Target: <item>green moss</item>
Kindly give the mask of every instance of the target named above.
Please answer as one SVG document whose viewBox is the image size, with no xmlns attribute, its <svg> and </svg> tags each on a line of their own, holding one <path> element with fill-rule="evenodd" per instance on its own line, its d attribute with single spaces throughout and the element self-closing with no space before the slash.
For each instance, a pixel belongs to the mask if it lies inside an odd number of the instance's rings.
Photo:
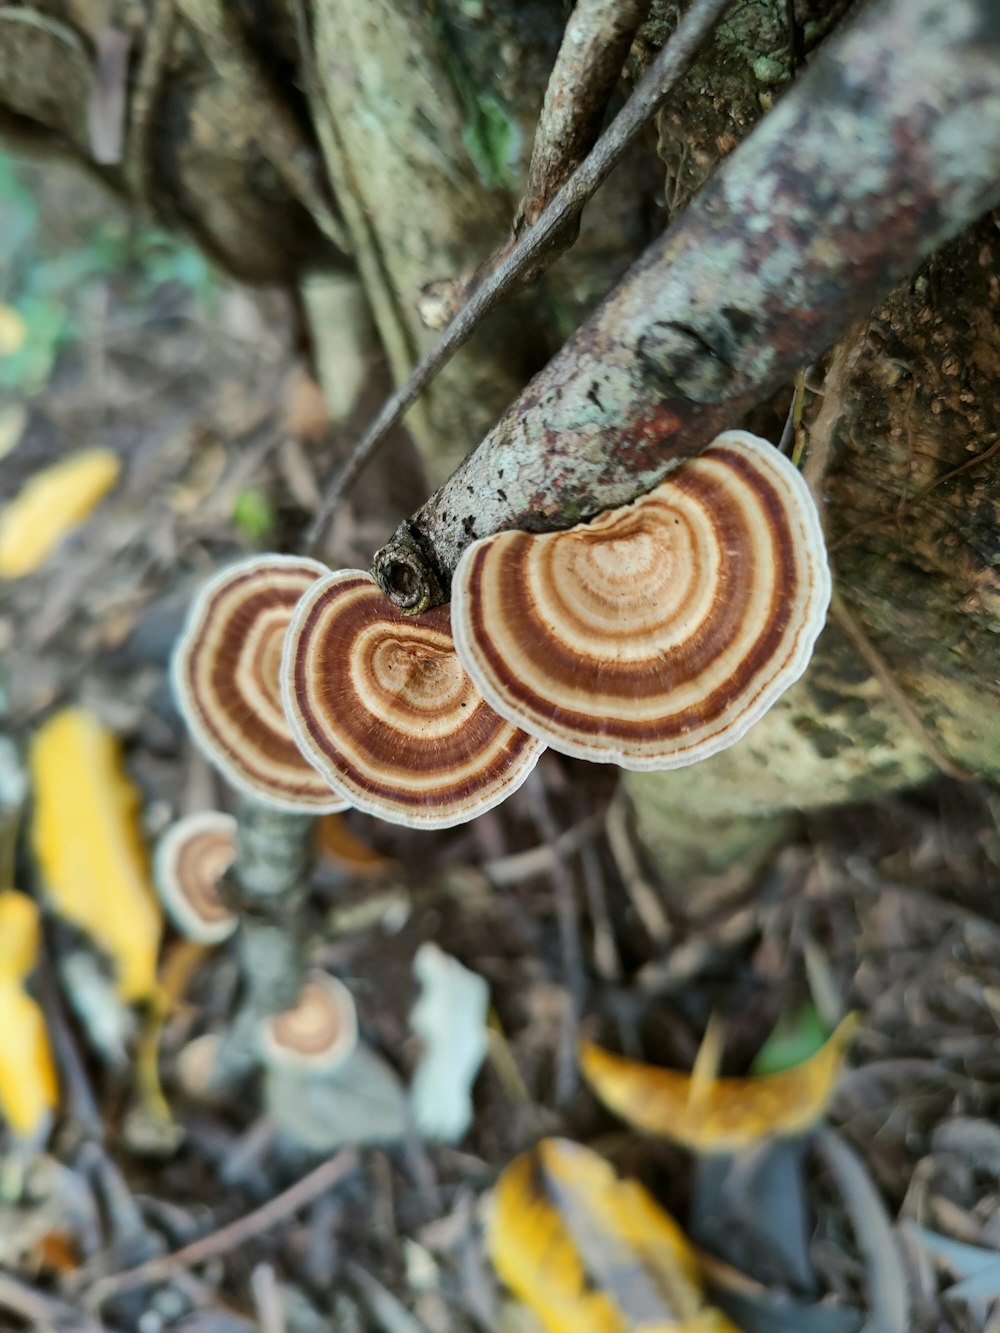
<svg viewBox="0 0 1000 1333">
<path fill-rule="evenodd" d="M 490 94 L 481 94 L 469 100 L 462 96 L 463 108 L 467 118 L 462 131 L 462 141 L 484 184 L 491 189 L 514 188 L 517 182 L 514 167 L 519 157 L 521 133 L 519 128 L 498 100 Z"/>
<path fill-rule="evenodd" d="M 778 85 L 785 81 L 790 75 L 789 61 L 773 55 L 760 55 L 753 62 L 751 67 L 754 75 L 758 82 L 768 86 Z"/>
</svg>

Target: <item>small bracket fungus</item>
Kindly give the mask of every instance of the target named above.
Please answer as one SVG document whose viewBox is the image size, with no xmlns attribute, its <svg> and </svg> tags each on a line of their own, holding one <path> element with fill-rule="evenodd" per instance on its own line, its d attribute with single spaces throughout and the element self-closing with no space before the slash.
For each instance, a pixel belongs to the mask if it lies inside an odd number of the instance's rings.
<svg viewBox="0 0 1000 1333">
<path fill-rule="evenodd" d="M 524 781 L 544 747 L 536 738 L 505 721 L 484 701 L 467 676 L 454 650 L 447 606 L 416 616 L 406 616 L 384 596 L 367 572 L 342 570 L 312 585 L 299 604 L 286 638 L 282 670 L 284 708 L 300 748 L 332 787 L 355 807 L 386 820 L 414 827 L 446 827 L 465 822 L 502 801 Z"/>
<path fill-rule="evenodd" d="M 226 939 L 236 928 L 237 918 L 222 902 L 217 889 L 218 881 L 235 860 L 237 825 L 233 817 L 222 812 L 206 811 L 181 819 L 167 830 L 159 842 L 154 860 L 154 877 L 161 901 L 178 930 L 189 938 L 203 944 L 216 944 Z"/>
<path fill-rule="evenodd" d="M 345 809 L 347 802 L 336 796 L 297 749 L 282 710 L 279 683 L 282 643 L 298 598 L 328 569 L 319 562 L 304 558 L 268 554 L 244 560 L 221 571 L 202 589 L 191 608 L 184 632 L 175 649 L 172 666 L 175 694 L 195 742 L 236 788 L 265 805 L 282 810 L 315 814 Z"/>
<path fill-rule="evenodd" d="M 350 991 L 336 978 L 319 970 L 309 973 L 301 989 L 295 1008 L 264 1020 L 261 1030 L 261 1046 L 265 1062 L 270 1069 L 291 1068 L 318 1073 L 330 1073 L 345 1063 L 357 1047 L 358 1035 L 356 1008 Z"/>
<path fill-rule="evenodd" d="M 820 521 L 808 490 L 796 468 L 770 444 L 743 431 L 729 431 L 641 499 L 565 532 L 536 535 L 511 530 L 480 540 L 464 552 L 453 581 L 452 621 L 456 649 L 472 680 L 497 711 L 563 753 L 638 770 L 678 768 L 733 745 L 804 670 L 826 614 L 831 588 Z"/>
</svg>

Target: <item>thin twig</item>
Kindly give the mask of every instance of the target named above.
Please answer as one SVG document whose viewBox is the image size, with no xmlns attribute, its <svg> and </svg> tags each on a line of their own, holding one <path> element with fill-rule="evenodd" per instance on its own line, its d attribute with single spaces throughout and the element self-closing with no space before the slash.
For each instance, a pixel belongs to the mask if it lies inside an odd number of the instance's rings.
<svg viewBox="0 0 1000 1333">
<path fill-rule="evenodd" d="M 596 848 L 589 841 L 580 848 L 580 858 L 593 932 L 593 952 L 596 971 L 603 981 L 612 982 L 620 980 L 622 969 L 608 905 L 604 872 L 600 856 Z"/>
<path fill-rule="evenodd" d="M 533 144 L 524 195 L 514 226 L 515 238 L 525 226 L 532 226 L 599 137 L 601 120 L 634 36 L 649 6 L 649 0 L 577 0 L 568 21 L 548 82 Z"/>
<path fill-rule="evenodd" d="M 553 844 L 547 842 L 525 850 L 489 859 L 482 863 L 482 868 L 487 877 L 496 888 L 520 882 L 528 877 L 549 872 L 555 861 L 573 854 L 585 846 L 601 833 L 604 821 L 600 814 L 588 815 L 574 825 L 560 833 Z"/>
<path fill-rule="evenodd" d="M 864 1327 L 872 1333 L 904 1333 L 912 1327 L 907 1277 L 901 1251 L 883 1202 L 864 1163 L 846 1142 L 830 1130 L 821 1130 L 817 1137 L 817 1148 L 838 1187 L 853 1227 L 859 1252 L 863 1256 L 868 1284 L 870 1315 Z"/>
<path fill-rule="evenodd" d="M 895 709 L 934 765 L 948 776 L 963 781 L 974 781 L 976 776 L 959 765 L 945 753 L 902 688 L 888 663 L 869 638 L 853 613 L 848 607 L 839 593 L 835 592 L 831 601 L 830 616 L 850 640 L 881 687 L 888 701 Z"/>
<path fill-rule="evenodd" d="M 385 435 L 452 356 L 466 342 L 479 322 L 517 286 L 525 273 L 558 257 L 560 236 L 619 161 L 637 132 L 654 116 L 671 90 L 688 70 L 704 42 L 729 6 L 730 0 L 695 0 L 635 91 L 589 155 L 561 189 L 537 221 L 523 235 L 500 266 L 483 281 L 434 346 L 395 393 L 387 401 L 332 480 L 304 539 L 308 550 L 315 549 L 331 515 L 348 485 L 366 464 Z"/>
<path fill-rule="evenodd" d="M 351 1151 L 343 1151 L 328 1159 L 294 1184 L 256 1209 L 173 1253 L 150 1260 L 129 1270 L 98 1280 L 87 1294 L 88 1305 L 99 1306 L 112 1295 L 165 1279 L 178 1268 L 189 1268 L 230 1252 L 271 1228 L 345 1179 L 358 1165 L 358 1153 Z"/>
<path fill-rule="evenodd" d="M 73 1329 L 78 1333 L 115 1333 L 111 1326 L 80 1315 L 79 1310 L 18 1280 L 9 1274 L 0 1273 L 0 1310 L 7 1310 L 28 1323 L 35 1329 L 55 1332 L 59 1328 Z"/>
<path fill-rule="evenodd" d="M 656 889 L 648 881 L 640 864 L 629 829 L 624 798 L 620 790 L 608 806 L 605 824 L 609 847 L 625 888 L 631 899 L 637 915 L 654 943 L 659 946 L 665 945 L 674 934 Z"/>
<path fill-rule="evenodd" d="M 556 911 L 565 979 L 569 1001 L 563 1025 L 556 1065 L 555 1101 L 557 1105 L 565 1105 L 573 1095 L 577 1082 L 576 1051 L 578 1026 L 586 991 L 586 982 L 574 884 L 564 860 L 558 853 L 553 859 L 549 871 L 555 890 Z M 544 843 L 555 849 L 559 841 L 559 833 L 543 778 L 536 768 L 524 786 L 528 794 L 530 815 Z"/>
</svg>

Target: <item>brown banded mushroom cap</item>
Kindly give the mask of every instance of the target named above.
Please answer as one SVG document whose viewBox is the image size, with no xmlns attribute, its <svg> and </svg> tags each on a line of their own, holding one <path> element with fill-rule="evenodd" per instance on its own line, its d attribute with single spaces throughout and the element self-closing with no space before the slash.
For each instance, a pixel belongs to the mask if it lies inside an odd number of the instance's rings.
<svg viewBox="0 0 1000 1333">
<path fill-rule="evenodd" d="M 470 676 L 494 709 L 562 753 L 639 770 L 680 768 L 732 745 L 803 672 L 825 619 L 831 588 L 822 530 L 814 503 L 798 470 L 772 445 L 744 431 L 729 431 L 642 498 L 565 532 L 537 535 L 510 530 L 471 544 L 460 560 L 451 589 L 455 646 Z"/>
<path fill-rule="evenodd" d="M 338 979 L 323 971 L 311 971 L 301 987 L 295 1008 L 265 1019 L 261 1028 L 261 1050 L 269 1068 L 295 1068 L 317 1072 L 330 1072 L 342 1065 L 356 1049 L 358 1037 L 356 1008 L 350 992 Z"/>
<path fill-rule="evenodd" d="M 236 916 L 224 905 L 217 891 L 218 881 L 235 859 L 237 821 L 231 816 L 217 811 L 205 811 L 179 820 L 166 831 L 158 844 L 154 860 L 154 877 L 161 901 L 179 931 L 199 943 L 214 944 L 226 939 L 236 928 Z"/>
<path fill-rule="evenodd" d="M 346 809 L 347 802 L 334 794 L 297 748 L 282 709 L 279 676 L 283 640 L 295 606 L 304 592 L 328 570 L 323 564 L 306 558 L 268 554 L 240 561 L 211 578 L 193 602 L 183 633 L 175 649 L 172 666 L 175 694 L 194 741 L 235 787 L 263 804 L 282 810 L 316 814 Z"/>
<path fill-rule="evenodd" d="M 446 827 L 465 822 L 502 801 L 524 781 L 544 747 L 539 741 L 498 716 L 472 685 L 455 654 L 447 606 L 408 618 L 388 600 L 366 572 L 342 570 L 312 585 L 297 608 L 287 636 L 282 667 L 284 708 L 299 746 L 331 786 L 353 806 L 384 819 L 413 827 Z"/>
</svg>

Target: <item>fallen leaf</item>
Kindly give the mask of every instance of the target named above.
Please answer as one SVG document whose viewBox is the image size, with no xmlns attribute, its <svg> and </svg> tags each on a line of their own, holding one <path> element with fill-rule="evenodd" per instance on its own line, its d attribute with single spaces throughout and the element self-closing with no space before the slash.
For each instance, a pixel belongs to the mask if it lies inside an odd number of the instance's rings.
<svg viewBox="0 0 1000 1333">
<path fill-rule="evenodd" d="M 138 823 L 140 795 L 124 771 L 117 741 L 90 712 L 71 707 L 51 716 L 33 739 L 30 756 L 34 793 L 33 843 L 49 900 L 57 913 L 86 934 L 114 963 L 117 994 L 125 1001 L 154 1000 L 156 993 L 156 960 L 162 928 L 162 916 L 151 880 L 148 859 Z"/>
<path fill-rule="evenodd" d="M 330 1153 L 343 1146 L 396 1141 L 412 1130 L 405 1091 L 397 1074 L 380 1055 L 360 1043 L 348 1060 L 331 1074 L 316 1074 L 304 1069 L 270 1068 L 265 1071 L 265 1104 L 279 1129 L 297 1145 L 318 1153 Z"/>
<path fill-rule="evenodd" d="M 317 849 L 319 854 L 338 868 L 357 876 L 377 876 L 385 874 L 397 867 L 398 863 L 380 854 L 354 834 L 341 813 L 330 813 L 319 818 L 317 825 Z"/>
<path fill-rule="evenodd" d="M 20 312 L 10 305 L 0 303 L 0 357 L 12 356 L 21 349 L 26 340 L 28 331 L 26 322 Z"/>
<path fill-rule="evenodd" d="M 118 457 L 108 449 L 93 449 L 77 453 L 38 473 L 27 482 L 18 496 L 0 512 L 0 576 L 12 579 L 24 576 L 39 568 L 68 534 L 88 517 L 91 511 L 117 480 L 120 468 Z"/>
<path fill-rule="evenodd" d="M 586 1041 L 581 1046 L 579 1063 L 595 1094 L 607 1107 L 639 1129 L 670 1139 L 697 1152 L 738 1152 L 767 1137 L 800 1133 L 817 1123 L 826 1109 L 857 1019 L 849 1015 L 814 1055 L 796 1067 L 772 1074 L 716 1078 L 710 1082 L 681 1071 L 660 1068 L 618 1056 Z"/>
<path fill-rule="evenodd" d="M 471 1089 L 488 1048 L 489 989 L 485 981 L 432 943 L 424 943 L 414 957 L 414 969 L 423 991 L 410 1015 L 410 1027 L 423 1043 L 423 1051 L 413 1077 L 410 1095 L 416 1125 L 426 1136 L 453 1143 L 462 1137 L 471 1122 L 473 1113 Z"/>
<path fill-rule="evenodd" d="M 620 1180 L 606 1161 L 582 1146 L 563 1139 L 546 1139 L 514 1160 L 505 1170 L 494 1188 L 486 1241 L 493 1266 L 506 1285 L 539 1316 L 547 1333 L 733 1333 L 736 1328 L 722 1312 L 706 1304 L 696 1257 L 679 1226 L 636 1181 Z"/>
<path fill-rule="evenodd" d="M 25 895 L 14 890 L 0 891 L 0 1073 L 0 1111 L 15 1136 L 34 1140 L 43 1133 L 58 1103 L 58 1083 L 45 1020 L 40 1005 L 24 990 L 24 982 L 37 961 L 40 939 L 37 905 Z"/>
</svg>

